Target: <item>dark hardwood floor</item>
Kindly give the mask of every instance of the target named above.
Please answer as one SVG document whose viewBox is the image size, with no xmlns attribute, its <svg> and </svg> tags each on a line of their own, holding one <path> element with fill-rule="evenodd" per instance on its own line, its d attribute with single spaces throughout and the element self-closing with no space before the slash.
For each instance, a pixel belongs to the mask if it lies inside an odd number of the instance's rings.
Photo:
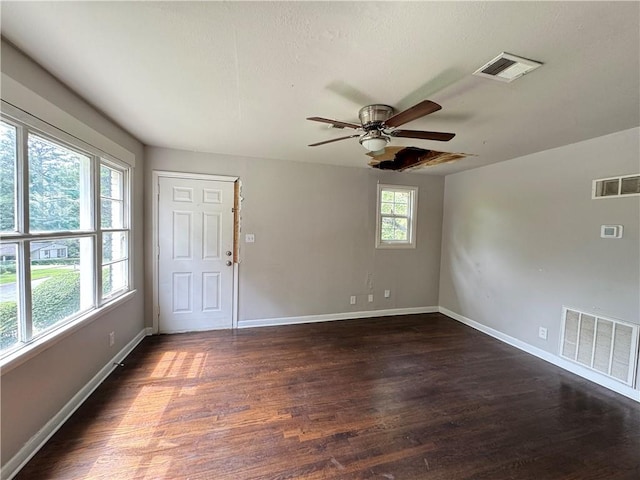
<svg viewBox="0 0 640 480">
<path fill-rule="evenodd" d="M 438 314 L 428 314 L 244 330 L 148 337 L 86 402 L 19 474 L 17 479 L 127 479 L 232 479 L 432 479 L 538 479 L 640 479 L 640 405 Z"/>
</svg>

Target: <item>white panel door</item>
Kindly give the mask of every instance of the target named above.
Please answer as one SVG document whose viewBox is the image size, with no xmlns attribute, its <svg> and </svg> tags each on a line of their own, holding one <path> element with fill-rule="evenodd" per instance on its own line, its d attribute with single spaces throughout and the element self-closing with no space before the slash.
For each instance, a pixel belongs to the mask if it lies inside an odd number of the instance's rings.
<svg viewBox="0 0 640 480">
<path fill-rule="evenodd" d="M 159 177 L 158 220 L 158 237 L 159 243 L 158 274 L 159 332 L 166 333 L 232 328 L 233 282 L 232 250 L 233 246 L 233 206 L 234 184 L 230 182 L 185 178 Z"/>
</svg>

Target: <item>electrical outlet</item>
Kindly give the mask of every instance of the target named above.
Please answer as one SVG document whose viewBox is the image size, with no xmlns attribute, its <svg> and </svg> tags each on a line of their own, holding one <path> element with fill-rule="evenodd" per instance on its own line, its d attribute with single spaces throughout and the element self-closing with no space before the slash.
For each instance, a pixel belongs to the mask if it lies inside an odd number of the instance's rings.
<svg viewBox="0 0 640 480">
<path fill-rule="evenodd" d="M 369 294 L 368 297 L 368 302 L 370 303 L 374 301 L 374 296 L 373 294 Z"/>
<path fill-rule="evenodd" d="M 390 296 L 390 290 L 385 290 L 384 293 L 384 298 L 389 298 Z"/>
<path fill-rule="evenodd" d="M 115 342 L 115 332 L 110 332 L 109 335 L 109 345 L 110 347 L 114 346 Z"/>
<path fill-rule="evenodd" d="M 356 303 L 356 296 L 351 296 L 350 299 L 350 303 L 351 305 L 355 305 Z"/>
<path fill-rule="evenodd" d="M 547 328 L 543 327 L 539 327 L 539 337 L 542 339 L 547 340 Z"/>
</svg>

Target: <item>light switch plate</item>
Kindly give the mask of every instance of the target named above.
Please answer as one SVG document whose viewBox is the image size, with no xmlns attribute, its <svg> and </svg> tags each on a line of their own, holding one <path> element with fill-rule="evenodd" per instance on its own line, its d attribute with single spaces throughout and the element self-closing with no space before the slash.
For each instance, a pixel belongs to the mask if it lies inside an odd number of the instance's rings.
<svg viewBox="0 0 640 480">
<path fill-rule="evenodd" d="M 245 237 L 245 243 L 254 243 L 255 241 L 255 235 L 253 234 L 246 234 Z"/>
</svg>

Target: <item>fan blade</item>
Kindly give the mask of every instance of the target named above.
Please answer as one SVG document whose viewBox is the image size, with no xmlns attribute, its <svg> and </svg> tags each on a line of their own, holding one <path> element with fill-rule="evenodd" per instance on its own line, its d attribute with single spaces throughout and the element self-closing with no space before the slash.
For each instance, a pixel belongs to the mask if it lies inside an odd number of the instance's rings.
<svg viewBox="0 0 640 480">
<path fill-rule="evenodd" d="M 308 117 L 307 120 L 308 120 L 330 124 L 340 128 L 344 128 L 345 127 L 357 129 L 361 128 L 361 125 L 329 119 L 318 117 Z"/>
<path fill-rule="evenodd" d="M 386 126 L 393 127 L 397 127 L 411 121 L 440 110 L 442 107 L 438 104 L 429 100 L 425 100 L 391 117 L 385 122 Z"/>
<path fill-rule="evenodd" d="M 309 147 L 321 145 L 338 141 L 342 140 L 356 137 L 361 136 L 358 134 L 357 134 L 349 136 L 341 137 L 325 141 L 312 144 L 308 145 Z"/>
<path fill-rule="evenodd" d="M 443 141 L 448 141 L 455 137 L 455 133 L 433 132 L 428 131 L 406 130 L 396 130 L 389 133 L 390 136 L 395 137 L 411 138 L 428 140 Z"/>
</svg>

